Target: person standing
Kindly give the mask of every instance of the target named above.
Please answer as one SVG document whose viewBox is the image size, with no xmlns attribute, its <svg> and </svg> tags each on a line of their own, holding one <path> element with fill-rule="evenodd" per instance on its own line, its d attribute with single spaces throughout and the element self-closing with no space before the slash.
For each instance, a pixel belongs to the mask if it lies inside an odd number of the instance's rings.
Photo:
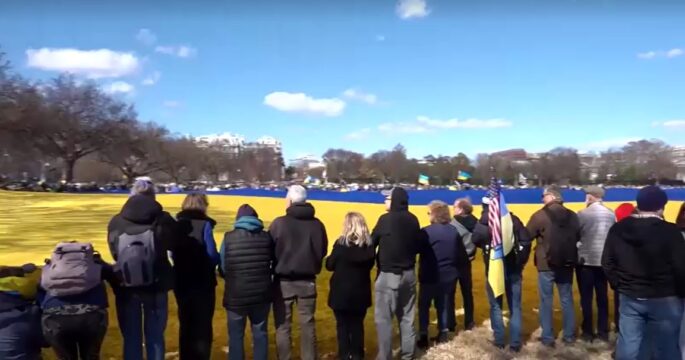
<svg viewBox="0 0 685 360">
<path fill-rule="evenodd" d="M 685 201 L 681 206 L 676 219 L 676 224 L 681 231 L 685 242 Z M 682 360 L 685 360 L 685 310 L 682 317 L 680 333 L 680 346 L 681 350 Z M 684 308 L 685 306 L 685 298 L 683 301 Z"/>
<path fill-rule="evenodd" d="M 463 198 L 455 201 L 454 206 L 454 216 L 450 224 L 457 229 L 463 242 L 469 261 L 460 265 L 458 281 L 460 287 L 463 300 L 464 312 L 464 329 L 467 331 L 472 330 L 475 325 L 474 318 L 474 303 L 472 289 L 472 266 L 471 262 L 475 259 L 476 247 L 473 241 L 473 233 L 479 220 L 473 215 L 473 206 L 471 202 L 468 198 Z M 450 299 L 448 301 L 448 313 L 449 319 L 448 324 L 450 331 L 455 332 L 456 328 L 455 305 L 455 294 L 451 293 Z"/>
<path fill-rule="evenodd" d="M 179 332 L 179 354 L 181 360 L 208 360 L 211 356 L 213 333 L 212 326 L 215 304 L 216 270 L 219 263 L 219 258 L 213 234 L 216 221 L 207 215 L 209 204 L 206 194 L 192 193 L 187 195 L 182 204 L 182 211 L 178 213 L 176 217 L 180 233 L 177 249 L 173 254 L 174 270 L 176 281 L 174 290 L 178 306 Z"/>
<path fill-rule="evenodd" d="M 223 304 L 228 313 L 229 347 L 229 360 L 244 360 L 244 337 L 247 318 L 251 323 L 253 343 L 253 359 L 260 360 L 268 360 L 268 318 L 272 299 L 273 287 L 272 283 L 274 243 L 269 233 L 264 231 L 264 226 L 257 213 L 251 206 L 244 204 L 237 211 L 236 222 L 233 230 L 225 234 L 221 247 L 221 265 L 226 283 Z"/>
<path fill-rule="evenodd" d="M 615 224 L 616 220 L 614 212 L 605 206 L 602 201 L 606 191 L 600 187 L 596 186 L 590 186 L 585 189 L 587 207 L 578 213 L 580 228 L 579 264 L 576 270 L 576 274 L 580 293 L 583 318 L 582 329 L 583 333 L 582 339 L 590 343 L 596 338 L 605 342 L 609 342 L 608 295 L 608 284 L 601 265 L 601 259 L 606 239 L 610 228 Z M 593 314 L 593 292 L 596 297 L 597 311 L 597 335 L 594 331 Z"/>
<path fill-rule="evenodd" d="M 305 188 L 299 185 L 289 187 L 286 198 L 286 215 L 273 220 L 269 230 L 275 244 L 275 296 L 273 308 L 276 325 L 276 339 L 279 360 L 289 360 L 291 356 L 291 327 L 293 306 L 297 304 L 301 334 L 301 359 L 312 360 L 318 358 L 317 349 L 315 318 L 317 292 L 316 287 L 316 277 L 322 269 L 323 260 L 327 253 L 328 243 L 326 230 L 322 222 L 315 217 L 315 208 L 307 201 L 307 193 Z"/>
<path fill-rule="evenodd" d="M 522 344 L 521 334 L 522 324 L 522 289 L 523 271 L 528 261 L 531 250 L 532 239 L 527 229 L 520 219 L 514 214 L 509 212 L 511 217 L 514 247 L 504 258 L 504 267 L 505 293 L 510 314 L 509 330 L 510 334 L 509 350 L 515 353 L 521 352 Z M 483 208 L 480 221 L 474 227 L 472 240 L 476 246 L 482 249 L 485 268 L 486 289 L 490 308 L 490 317 L 494 338 L 493 344 L 498 348 L 505 349 L 506 343 L 505 324 L 503 318 L 503 301 L 502 297 L 495 298 L 493 290 L 488 281 L 487 282 L 491 255 L 491 242 L 492 238 L 489 225 L 490 199 L 485 197 L 482 204 Z"/>
<path fill-rule="evenodd" d="M 334 312 L 337 326 L 338 354 L 339 359 L 346 359 L 360 360 L 364 359 L 364 319 L 368 309 L 372 304 L 370 272 L 374 265 L 375 253 L 364 217 L 360 213 L 352 212 L 345 216 L 342 234 L 335 244 L 331 254 L 326 260 L 326 270 L 333 272 L 330 282 L 328 305 Z"/>
<path fill-rule="evenodd" d="M 108 243 L 111 254 L 116 263 L 115 268 L 122 280 L 121 287 L 115 288 L 116 307 L 119 326 L 124 340 L 123 353 L 124 360 L 143 360 L 143 335 L 148 360 L 163 360 L 165 356 L 165 348 L 164 333 L 166 328 L 168 315 L 168 293 L 174 286 L 174 273 L 168 257 L 168 252 L 173 250 L 180 232 L 176 222 L 155 199 L 155 187 L 149 180 L 138 180 L 133 185 L 130 197 L 120 212 L 112 218 L 108 226 Z"/>
<path fill-rule="evenodd" d="M 575 342 L 575 315 L 573 301 L 573 271 L 577 263 L 577 244 L 580 239 L 580 228 L 578 216 L 563 205 L 563 200 L 560 190 L 555 186 L 550 186 L 544 190 L 542 198 L 545 207 L 533 214 L 527 225 L 528 232 L 533 239 L 537 239 L 537 244 L 535 250 L 535 264 L 538 270 L 538 279 L 540 303 L 539 315 L 542 332 L 540 340 L 545 346 L 553 347 L 555 343 L 555 336 L 553 328 L 553 310 L 554 284 L 558 289 L 562 308 L 563 326 L 563 341 L 567 344 Z"/>
<path fill-rule="evenodd" d="M 450 308 L 447 304 L 454 295 L 456 288 L 456 282 L 459 277 L 459 269 L 463 268 L 465 263 L 469 262 L 468 256 L 462 240 L 457 229 L 450 224 L 451 220 L 449 208 L 447 204 L 441 201 L 433 201 L 427 206 L 431 224 L 423 229 L 426 235 L 420 250 L 419 277 L 419 339 L 418 344 L 419 348 L 426 349 L 429 344 L 428 328 L 430 307 L 434 305 L 436 310 L 438 322 L 438 332 L 437 343 L 446 343 L 449 339 L 449 312 Z"/>
<path fill-rule="evenodd" d="M 0 359 L 7 360 L 41 360 L 41 349 L 44 345 L 44 340 L 41 330 L 41 311 L 35 302 L 41 276 L 41 272 L 35 264 L 26 264 L 20 267 L 10 266 L 0 266 Z"/>
<path fill-rule="evenodd" d="M 381 192 L 385 197 L 385 205 L 388 212 L 380 217 L 372 233 L 373 246 L 378 248 L 378 275 L 375 285 L 375 320 L 378 339 L 378 360 L 392 360 L 393 316 L 400 322 L 401 349 L 402 359 L 413 359 L 415 355 L 416 337 L 414 322 L 416 295 L 416 277 L 415 272 L 416 256 L 421 242 L 422 234 L 418 219 L 409 212 L 409 196 L 403 188 L 397 187 L 392 190 Z"/>
<path fill-rule="evenodd" d="M 648 353 L 658 359 L 677 359 L 681 356 L 678 340 L 683 313 L 682 297 L 685 297 L 685 243 L 681 231 L 676 225 L 667 222 L 663 219 L 664 209 L 668 201 L 667 194 L 657 186 L 648 186 L 641 189 L 637 196 L 637 213 L 619 222 L 611 228 L 606 242 L 601 264 L 610 283 L 620 294 L 620 329 L 616 352 L 616 360 L 637 359 L 644 353 L 640 350 L 647 341 L 649 346 Z"/>
<path fill-rule="evenodd" d="M 38 301 L 42 310 L 42 328 L 44 337 L 55 353 L 58 359 L 81 360 L 95 360 L 100 358 L 100 351 L 108 328 L 108 301 L 104 279 L 114 287 L 118 286 L 111 266 L 103 261 L 90 243 L 80 243 L 72 242 L 58 244 L 52 256 L 43 269 L 41 284 L 38 293 Z M 68 288 L 62 285 L 68 280 Z"/>
</svg>

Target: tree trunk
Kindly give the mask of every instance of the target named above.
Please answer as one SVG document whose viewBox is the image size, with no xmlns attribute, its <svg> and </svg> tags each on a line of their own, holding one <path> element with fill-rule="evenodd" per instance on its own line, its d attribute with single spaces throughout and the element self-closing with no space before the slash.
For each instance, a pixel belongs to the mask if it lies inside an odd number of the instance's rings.
<svg viewBox="0 0 685 360">
<path fill-rule="evenodd" d="M 74 174 L 74 169 L 77 159 L 69 158 L 68 158 L 64 160 L 64 174 L 63 179 L 68 183 L 69 183 L 73 182 Z"/>
</svg>

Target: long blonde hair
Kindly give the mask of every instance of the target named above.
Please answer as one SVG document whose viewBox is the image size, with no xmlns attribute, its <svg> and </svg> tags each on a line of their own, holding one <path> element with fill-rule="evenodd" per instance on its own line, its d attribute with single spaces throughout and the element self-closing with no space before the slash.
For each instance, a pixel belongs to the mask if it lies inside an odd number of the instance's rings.
<svg viewBox="0 0 685 360">
<path fill-rule="evenodd" d="M 371 238 L 369 232 L 369 230 L 363 215 L 357 212 L 348 212 L 345 217 L 342 234 L 338 241 L 338 243 L 344 246 L 350 246 L 354 244 L 361 246 L 369 246 L 371 243 Z"/>
<path fill-rule="evenodd" d="M 187 195 L 182 204 L 182 210 L 191 210 L 200 211 L 206 213 L 209 206 L 208 199 L 206 195 L 202 193 L 192 193 Z"/>
</svg>

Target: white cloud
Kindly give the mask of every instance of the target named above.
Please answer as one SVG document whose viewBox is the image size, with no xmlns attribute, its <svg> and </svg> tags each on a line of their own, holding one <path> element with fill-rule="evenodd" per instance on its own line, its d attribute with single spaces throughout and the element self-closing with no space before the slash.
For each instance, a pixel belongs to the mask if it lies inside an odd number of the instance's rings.
<svg viewBox="0 0 685 360">
<path fill-rule="evenodd" d="M 367 93 L 359 90 L 353 89 L 348 89 L 343 92 L 343 96 L 348 99 L 361 101 L 370 105 L 376 104 L 378 100 L 377 96 L 375 94 Z"/>
<path fill-rule="evenodd" d="M 360 130 L 349 133 L 344 137 L 346 140 L 355 141 L 367 139 L 370 134 L 372 129 L 366 128 Z"/>
<path fill-rule="evenodd" d="M 384 123 L 378 126 L 378 130 L 383 133 L 388 134 L 417 134 L 426 133 L 430 131 L 430 129 L 424 126 L 418 124 L 402 122 L 397 123 Z"/>
<path fill-rule="evenodd" d="M 273 92 L 265 96 L 263 104 L 284 112 L 302 113 L 332 117 L 338 116 L 342 114 L 346 106 L 345 101 L 337 98 L 325 98 L 317 99 L 303 93 Z"/>
<path fill-rule="evenodd" d="M 381 34 L 380 34 L 376 36 L 376 41 L 381 42 L 385 41 L 386 40 L 386 36 Z"/>
<path fill-rule="evenodd" d="M 121 81 L 117 81 L 107 85 L 104 89 L 104 91 L 109 94 L 130 94 L 134 92 L 136 88 L 132 85 L 126 82 Z"/>
<path fill-rule="evenodd" d="M 27 60 L 27 66 L 47 71 L 67 72 L 80 75 L 84 75 L 90 78 L 115 78 L 129 75 L 138 71 L 140 65 L 140 61 L 133 53 L 127 52 L 119 52 L 108 49 L 88 50 L 82 50 L 70 48 L 43 48 L 39 49 L 30 49 L 26 50 Z"/>
<path fill-rule="evenodd" d="M 663 127 L 669 129 L 685 129 L 685 119 L 677 119 L 673 120 L 669 120 L 661 122 L 654 122 L 651 124 L 655 127 Z"/>
<path fill-rule="evenodd" d="M 157 41 L 157 36 L 150 30 L 146 28 L 141 28 L 138 32 L 136 36 L 136 40 L 143 44 L 143 45 L 150 46 L 154 45 Z"/>
<path fill-rule="evenodd" d="M 163 106 L 167 108 L 178 108 L 182 106 L 182 103 L 178 101 L 172 100 L 167 100 L 163 102 Z"/>
<path fill-rule="evenodd" d="M 155 71 L 147 77 L 142 81 L 142 85 L 149 86 L 155 85 L 160 79 L 161 77 L 161 72 L 157 71 Z"/>
<path fill-rule="evenodd" d="M 502 119 L 468 119 L 462 120 L 456 119 L 441 120 L 435 119 L 431 119 L 425 116 L 419 116 L 417 119 L 418 123 L 430 128 L 443 129 L 455 129 L 459 128 L 463 129 L 500 128 L 510 127 L 513 125 L 511 121 Z"/>
<path fill-rule="evenodd" d="M 155 49 L 156 52 L 169 55 L 176 56 L 180 58 L 187 58 L 195 56 L 197 53 L 197 49 L 186 45 L 180 45 L 176 46 L 157 46 Z"/>
<path fill-rule="evenodd" d="M 399 17 L 402 19 L 421 18 L 427 16 L 430 12 L 427 6 L 426 0 L 399 0 L 396 7 L 396 11 Z"/>
<path fill-rule="evenodd" d="M 638 58 L 646 60 L 649 60 L 657 58 L 674 58 L 679 57 L 685 55 L 685 50 L 678 48 L 674 48 L 669 50 L 656 50 L 639 53 L 637 55 Z"/>
</svg>

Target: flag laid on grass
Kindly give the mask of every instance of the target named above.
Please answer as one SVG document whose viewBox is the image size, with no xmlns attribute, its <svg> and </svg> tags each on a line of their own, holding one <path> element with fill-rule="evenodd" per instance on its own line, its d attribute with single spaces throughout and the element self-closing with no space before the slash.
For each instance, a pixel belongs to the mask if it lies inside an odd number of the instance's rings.
<svg viewBox="0 0 685 360">
<path fill-rule="evenodd" d="M 504 198 L 499 181 L 493 176 L 489 189 L 488 196 L 489 200 L 488 215 L 488 223 L 491 236 L 491 245 L 488 275 L 488 282 L 492 290 L 495 297 L 503 295 L 505 291 L 504 268 L 504 258 L 513 250 L 514 242 L 513 223 Z"/>
</svg>

